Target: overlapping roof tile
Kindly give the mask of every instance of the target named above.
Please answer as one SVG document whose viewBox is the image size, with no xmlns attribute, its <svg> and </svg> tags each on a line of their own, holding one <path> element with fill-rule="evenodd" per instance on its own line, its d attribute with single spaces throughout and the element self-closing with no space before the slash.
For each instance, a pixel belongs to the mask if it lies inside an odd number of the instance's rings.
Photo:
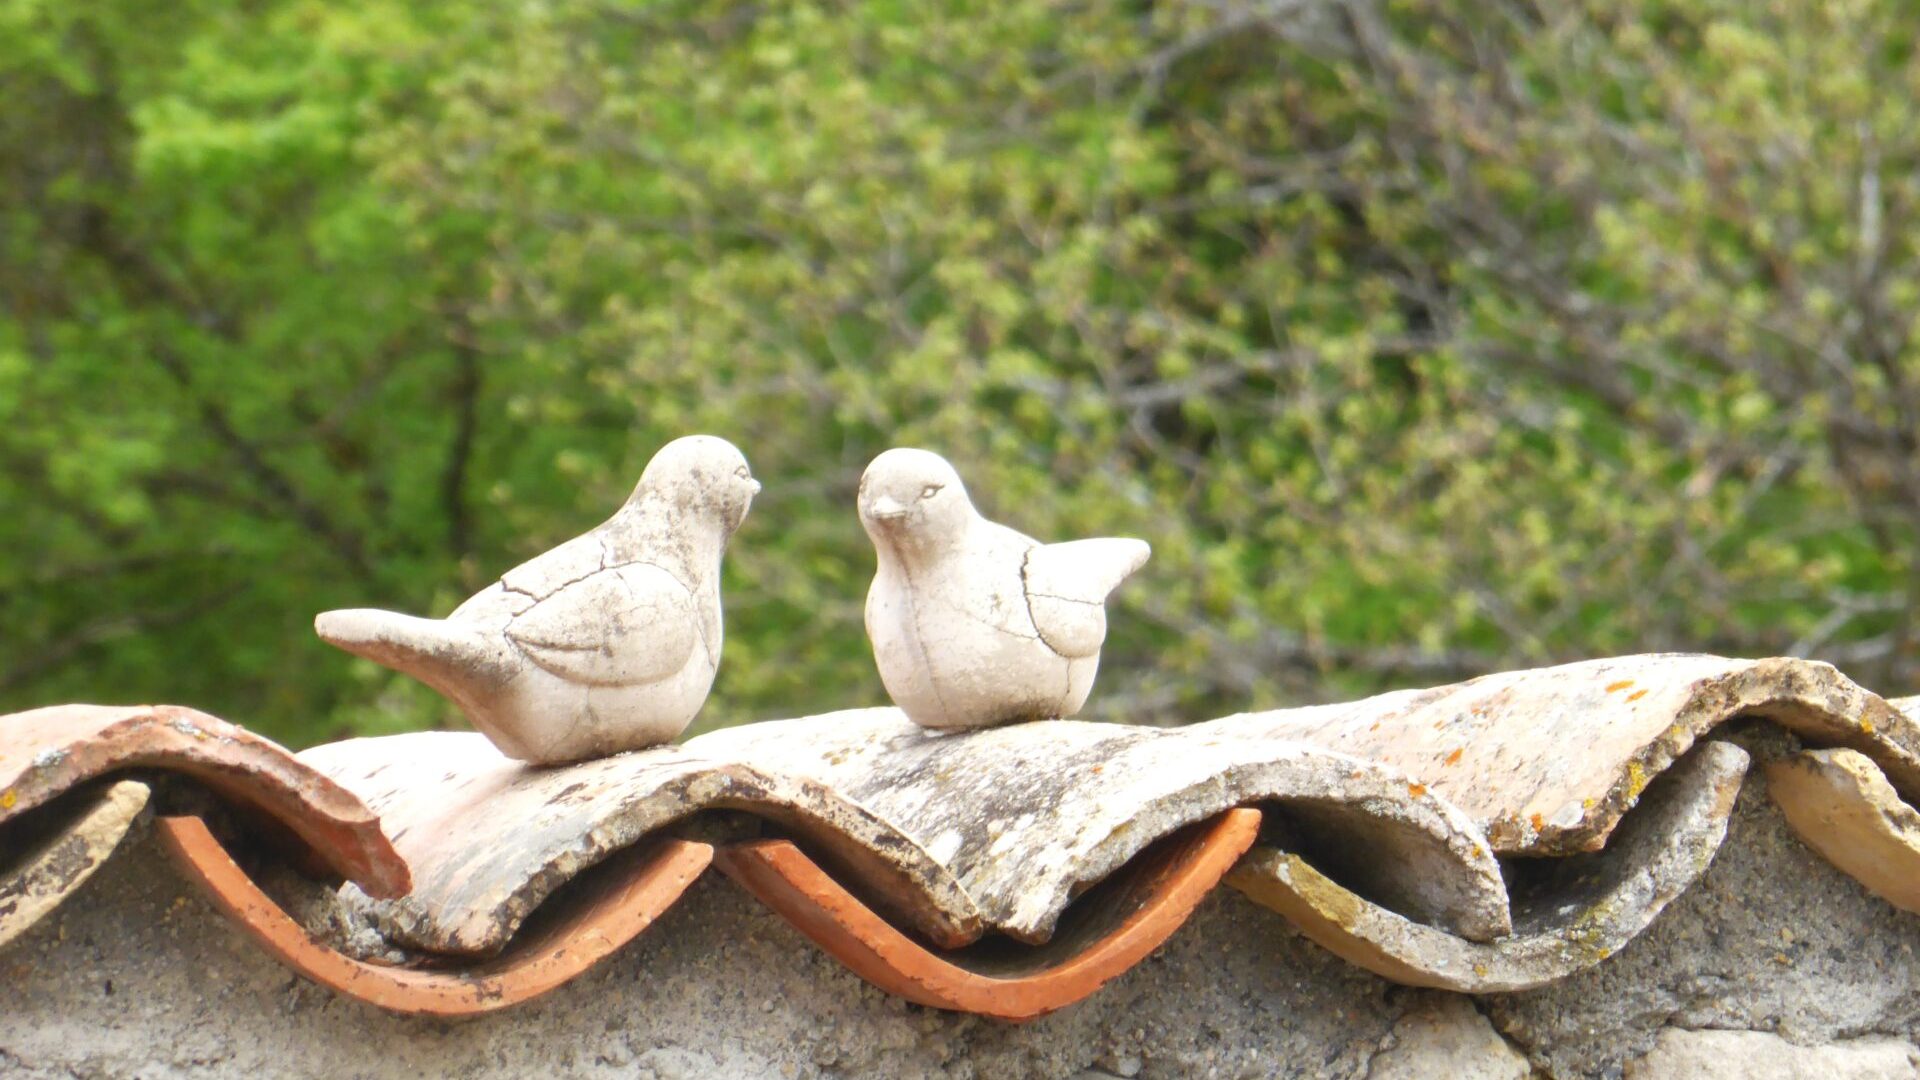
<svg viewBox="0 0 1920 1080">
<path fill-rule="evenodd" d="M 1549 983 L 1605 959 L 1646 928 L 1667 904 L 1697 880 L 1717 852 L 1750 761 L 1738 746 L 1716 742 L 1700 747 L 1655 783 L 1602 851 L 1552 861 L 1516 900 L 1513 934 L 1490 942 L 1473 941 L 1407 918 L 1353 894 L 1298 855 L 1271 846 L 1255 849 L 1228 879 L 1230 884 L 1288 917 L 1304 934 L 1346 959 L 1401 983 L 1477 993 L 1525 989 Z"/>
<path fill-rule="evenodd" d="M 805 836 L 858 877 L 903 900 L 897 914 L 913 919 L 938 940 L 977 936 L 977 915 L 952 875 L 882 817 L 815 781 L 704 755 L 692 747 L 667 746 L 555 768 L 532 767 L 505 757 L 480 734 L 427 732 L 337 743 L 305 751 L 300 759 L 356 794 L 380 815 L 416 882 L 412 893 L 370 908 L 395 939 L 412 948 L 439 953 L 486 955 L 499 951 L 546 896 L 612 853 L 703 811 L 747 810 Z"/>
<path fill-rule="evenodd" d="M 193 709 L 167 705 L 122 707 L 63 705 L 17 713 L 0 720 L 0 827 L 94 778 L 130 770 L 148 770 L 185 775 L 270 822 L 277 822 L 306 845 L 301 857 L 311 857 L 375 895 L 398 896 L 410 890 L 409 870 L 381 829 L 379 819 L 353 795 L 295 758 L 286 749 L 241 727 Z"/>
<path fill-rule="evenodd" d="M 393 1010 L 453 1015 L 506 1007 L 569 979 L 648 927 L 712 861 L 852 970 L 911 1001 L 1019 1020 L 1075 1001 L 1152 951 L 1223 876 L 1342 957 L 1403 982 L 1481 992 L 1551 982 L 1616 952 L 1701 874 L 1719 846 L 1750 756 L 1718 731 L 1737 718 L 1767 720 L 1815 749 L 1768 756 L 1771 784 L 1792 826 L 1831 862 L 1911 911 L 1920 821 L 1904 798 L 1920 790 L 1920 727 L 1903 711 L 1816 662 L 1657 655 L 1566 665 L 1341 705 L 1245 714 L 1174 730 L 1060 721 L 949 735 L 921 730 L 889 708 L 730 728 L 675 746 L 549 769 L 509 762 L 476 734 L 430 733 L 335 743 L 297 755 L 206 715 L 172 707 L 62 707 L 0 718 L 0 867 L 0 937 L 49 908 L 79 877 L 32 891 L 34 903 L 3 909 L 11 882 L 31 880 L 49 837 L 80 835 L 94 865 L 139 809 L 130 786 L 88 786 L 103 777 L 202 785 L 232 807 L 237 833 L 170 809 L 155 830 L 176 860 L 258 943 L 308 977 Z M 263 861 L 305 870 L 322 917 L 255 876 Z M 377 929 L 373 951 L 341 939 L 333 924 Z"/>
<path fill-rule="evenodd" d="M 364 961 L 333 948 L 287 912 L 239 864 L 203 820 L 193 815 L 159 818 L 155 827 L 164 849 L 188 878 L 250 937 L 283 964 L 317 982 L 394 1012 L 454 1017 L 490 1012 L 534 998 L 582 973 L 649 927 L 711 863 L 714 850 L 708 845 L 671 839 L 645 845 L 620 857 L 616 873 L 601 875 L 559 915 L 536 930 L 519 936 L 501 955 L 457 969 L 416 968 Z"/>
<path fill-rule="evenodd" d="M 1492 675 L 1449 686 L 1391 694 L 1349 704 L 1233 716 L 1212 723 L 1244 733 L 1295 740 L 1395 766 L 1421 778 L 1433 791 L 1470 814 L 1502 856 L 1555 856 L 1599 849 L 1647 784 L 1700 738 L 1735 717 L 1764 717 L 1820 746 L 1843 746 L 1865 753 L 1903 790 L 1920 792 L 1920 727 L 1884 700 L 1853 683 L 1828 664 L 1789 659 L 1737 660 L 1694 654 L 1654 654 L 1592 661 Z"/>
<path fill-rule="evenodd" d="M 888 821 L 953 874 L 990 928 L 1031 943 L 1044 942 L 1070 900 L 1164 835 L 1238 806 L 1274 804 L 1335 847 L 1363 854 L 1350 861 L 1361 888 L 1421 917 L 1480 935 L 1503 934 L 1508 919 L 1498 865 L 1469 818 L 1398 771 L 1364 760 L 1217 724 L 1165 729 L 1070 721 L 1037 722 L 962 734 L 920 729 L 894 709 L 867 709 L 723 730 L 692 740 L 687 748 L 752 763 L 766 771 L 810 776 Z"/>
</svg>

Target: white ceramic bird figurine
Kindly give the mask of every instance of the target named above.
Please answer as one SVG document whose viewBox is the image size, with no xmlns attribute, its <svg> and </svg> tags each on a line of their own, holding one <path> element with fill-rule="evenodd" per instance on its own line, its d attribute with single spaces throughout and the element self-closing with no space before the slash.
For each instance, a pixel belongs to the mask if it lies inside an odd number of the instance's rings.
<svg viewBox="0 0 1920 1080">
<path fill-rule="evenodd" d="M 884 685 L 894 702 L 915 722 L 929 728 L 973 728 L 1024 720 L 1072 716 L 1082 708 L 1092 687 L 1106 630 L 1105 602 L 1110 592 L 1148 560 L 1151 548 L 1142 540 L 1110 537 L 1046 545 L 979 515 L 956 472 L 944 458 L 925 450 L 896 448 L 877 456 L 863 475 L 858 501 L 859 518 L 875 545 L 879 565 L 866 604 L 866 625 Z"/>
<path fill-rule="evenodd" d="M 449 698 L 508 756 L 538 764 L 571 761 L 669 742 L 684 730 L 708 696 L 723 646 L 719 575 L 725 547 L 759 489 L 741 452 L 724 439 L 696 435 L 672 441 L 655 454 L 626 503 L 604 524 L 522 564 L 439 620 L 373 609 L 333 610 L 316 617 L 316 633 L 335 646 L 415 677 Z"/>
</svg>

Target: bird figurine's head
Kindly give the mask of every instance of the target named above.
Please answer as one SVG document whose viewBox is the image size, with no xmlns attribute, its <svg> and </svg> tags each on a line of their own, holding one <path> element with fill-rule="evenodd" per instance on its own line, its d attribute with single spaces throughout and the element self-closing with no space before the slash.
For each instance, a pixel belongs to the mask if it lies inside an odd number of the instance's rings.
<svg viewBox="0 0 1920 1080">
<path fill-rule="evenodd" d="M 918 547 L 959 536 L 977 516 L 959 476 L 950 463 L 938 454 L 914 448 L 893 448 L 874 458 L 863 475 L 858 498 L 858 511 L 864 527 L 876 543 Z"/>
<path fill-rule="evenodd" d="M 695 435 L 677 439 L 660 448 L 645 468 L 629 503 L 647 498 L 659 500 L 678 513 L 713 518 L 729 534 L 739 527 L 761 485 L 753 479 L 744 455 L 731 443 L 715 436 Z"/>
</svg>

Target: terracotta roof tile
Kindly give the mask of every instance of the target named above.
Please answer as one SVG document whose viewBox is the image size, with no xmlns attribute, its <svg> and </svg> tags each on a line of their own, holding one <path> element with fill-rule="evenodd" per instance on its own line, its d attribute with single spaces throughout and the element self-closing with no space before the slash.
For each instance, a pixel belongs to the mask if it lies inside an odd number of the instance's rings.
<svg viewBox="0 0 1920 1080">
<path fill-rule="evenodd" d="M 1746 750 L 1713 734 L 1736 717 L 1763 718 L 1822 750 L 1769 750 L 1768 775 L 1790 822 L 1815 849 L 1896 904 L 1912 909 L 1920 819 L 1904 800 L 1920 780 L 1920 729 L 1906 713 L 1819 663 L 1660 655 L 1567 665 L 1339 705 L 1235 716 L 1175 730 L 1058 721 L 952 735 L 921 731 L 891 709 L 861 710 L 719 731 L 684 744 L 543 770 L 505 760 L 477 735 L 430 733 L 331 744 L 294 757 L 268 741 L 192 709 L 71 706 L 0 717 L 0 860 L 35 899 L 0 912 L 0 939 L 49 909 L 85 875 L 31 878 L 46 837 L 77 836 L 94 866 L 133 817 L 136 785 L 87 787 L 112 773 L 185 777 L 245 811 L 263 811 L 305 842 L 297 851 L 266 831 L 254 855 L 302 866 L 313 853 L 354 884 L 318 894 L 325 913 L 373 915 L 396 965 L 337 952 L 322 926 L 300 923 L 197 818 L 163 818 L 156 830 L 174 857 L 257 942 L 306 976 L 393 1010 L 451 1015 L 502 1008 L 570 979 L 650 925 L 712 860 L 849 967 L 911 1000 L 1011 1019 L 1038 1015 L 1084 996 L 1164 941 L 1249 844 L 1229 879 L 1343 957 L 1404 982 L 1480 991 L 1535 986 L 1599 962 L 1641 932 L 1712 860 L 1749 763 Z M 1537 857 L 1503 867 L 1494 855 Z"/>
<path fill-rule="evenodd" d="M 896 910 L 938 939 L 969 939 L 978 934 L 978 917 L 952 875 L 885 820 L 818 783 L 705 756 L 688 747 L 668 746 L 560 767 L 534 767 L 508 759 L 477 733 L 428 732 L 336 743 L 305 751 L 300 760 L 360 796 L 380 815 L 416 882 L 412 894 L 371 909 L 395 939 L 418 950 L 486 956 L 503 948 L 525 918 L 548 894 L 603 858 L 671 824 L 707 810 L 749 809 L 815 841 L 853 872 L 902 900 Z"/>
<path fill-rule="evenodd" d="M 1367 858 L 1350 860 L 1365 889 L 1418 915 L 1473 935 L 1496 936 L 1507 929 L 1506 903 L 1498 866 L 1472 821 L 1392 768 L 1216 724 L 1182 728 L 1154 728 L 1054 720 L 957 734 L 920 729 L 895 709 L 867 709 L 727 729 L 692 740 L 687 749 L 752 764 L 765 772 L 810 776 L 890 822 L 953 873 L 990 927 L 1024 941 L 1042 943 L 1074 895 L 1109 875 L 1159 837 L 1234 807 L 1271 803 Z"/>
<path fill-rule="evenodd" d="M 199 817 L 160 817 L 155 828 L 165 851 L 210 900 L 278 961 L 321 984 L 392 1011 L 419 1015 L 462 1016 L 498 1010 L 536 997 L 582 973 L 650 926 L 712 862 L 711 846 L 670 839 L 651 844 L 622 861 L 616 872 L 596 878 L 587 894 L 576 898 L 563 916 L 515 941 L 503 955 L 470 967 L 449 971 L 423 970 L 370 963 L 346 956 L 316 939 L 251 879 Z"/>
<path fill-rule="evenodd" d="M 293 757 L 286 749 L 241 727 L 193 709 L 176 706 L 125 706 L 63 705 L 0 717 L 0 826 L 87 781 L 117 771 L 140 768 L 187 775 L 239 805 L 265 813 L 300 837 L 325 864 L 377 896 L 402 896 L 411 887 L 407 869 L 380 828 L 378 818 L 353 795 Z"/>
<path fill-rule="evenodd" d="M 1121 875 L 1089 910 L 1076 911 L 1078 925 L 1041 946 L 1017 950 L 991 949 L 941 953 L 926 947 L 876 915 L 789 841 L 763 840 L 732 846 L 720 853 L 720 868 L 851 970 L 884 989 L 921 1004 L 1015 1020 L 1029 1020 L 1081 1000 L 1147 956 L 1171 935 L 1252 843 L 1261 823 L 1258 811 L 1239 808 L 1169 836 Z"/>
</svg>

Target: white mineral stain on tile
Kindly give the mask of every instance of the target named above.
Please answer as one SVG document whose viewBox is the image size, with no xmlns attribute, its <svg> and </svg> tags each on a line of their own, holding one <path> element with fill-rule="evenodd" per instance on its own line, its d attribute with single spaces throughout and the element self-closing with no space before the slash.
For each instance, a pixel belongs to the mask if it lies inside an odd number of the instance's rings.
<svg viewBox="0 0 1920 1080">
<path fill-rule="evenodd" d="M 927 846 L 927 851 L 935 860 L 944 863 L 949 862 L 959 851 L 964 841 L 963 837 L 958 831 L 950 829 L 936 836 Z"/>
</svg>

